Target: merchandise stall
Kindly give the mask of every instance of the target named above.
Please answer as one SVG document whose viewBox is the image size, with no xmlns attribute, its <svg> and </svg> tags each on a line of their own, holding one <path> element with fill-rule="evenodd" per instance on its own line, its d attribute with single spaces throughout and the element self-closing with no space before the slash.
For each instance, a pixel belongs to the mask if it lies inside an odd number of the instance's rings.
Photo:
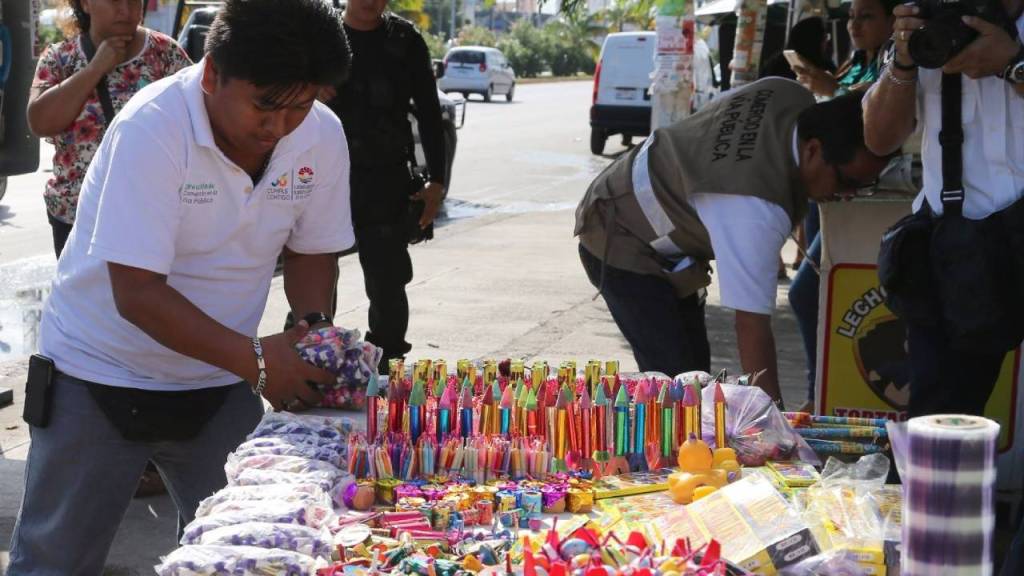
<svg viewBox="0 0 1024 576">
<path fill-rule="evenodd" d="M 180 547 L 164 557 L 156 572 L 162 576 L 214 574 L 512 574 L 530 576 L 565 574 L 810 574 L 815 573 L 898 574 L 900 565 L 922 561 L 900 551 L 904 526 L 928 515 L 905 505 L 903 488 L 885 484 L 891 462 L 883 453 L 892 440 L 923 480 L 913 485 L 924 500 L 949 486 L 931 483 L 930 451 L 957 449 L 965 461 L 943 463 L 952 483 L 977 482 L 983 498 L 995 488 L 983 480 L 995 464 L 970 458 L 995 446 L 999 426 L 982 418 L 887 426 L 887 420 L 783 413 L 746 377 L 691 372 L 671 377 L 658 373 L 620 373 L 616 361 L 561 362 L 469 361 L 420 360 L 408 365 L 393 361 L 389 375 L 375 374 L 380 351 L 351 331 L 330 327 L 311 333 L 297 346 L 303 358 L 338 375 L 337 384 L 325 390 L 324 407 L 306 413 L 270 412 L 225 462 L 228 486 L 201 502 L 194 521 L 184 528 Z M 950 502 L 950 517 L 978 516 L 979 531 L 967 537 L 980 547 L 991 542 L 991 529 L 970 503 Z M 938 526 L 926 538 L 940 538 L 960 526 Z M 835 448 L 857 445 L 862 456 L 834 458 L 852 452 Z M 974 567 L 957 556 L 939 559 Z"/>
</svg>

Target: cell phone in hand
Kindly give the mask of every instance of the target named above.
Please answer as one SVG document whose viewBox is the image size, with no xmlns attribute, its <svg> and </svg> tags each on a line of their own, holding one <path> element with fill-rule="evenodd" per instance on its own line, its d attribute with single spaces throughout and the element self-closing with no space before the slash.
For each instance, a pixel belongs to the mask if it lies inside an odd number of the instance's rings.
<svg viewBox="0 0 1024 576">
<path fill-rule="evenodd" d="M 783 51 L 783 55 L 791 67 L 812 68 L 817 68 L 796 51 L 787 49 Z"/>
</svg>

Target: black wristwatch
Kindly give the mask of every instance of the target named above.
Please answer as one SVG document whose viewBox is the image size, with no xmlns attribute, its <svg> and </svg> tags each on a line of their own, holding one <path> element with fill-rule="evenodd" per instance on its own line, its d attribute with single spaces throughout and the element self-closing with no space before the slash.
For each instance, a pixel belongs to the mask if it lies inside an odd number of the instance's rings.
<svg viewBox="0 0 1024 576">
<path fill-rule="evenodd" d="M 996 76 L 1014 85 L 1024 83 L 1024 46 L 1021 46 L 1015 56 L 1001 73 Z"/>
<path fill-rule="evenodd" d="M 303 319 L 309 326 L 313 326 L 320 323 L 324 323 L 333 324 L 332 320 L 329 316 L 322 312 L 311 312 L 303 317 Z"/>
</svg>

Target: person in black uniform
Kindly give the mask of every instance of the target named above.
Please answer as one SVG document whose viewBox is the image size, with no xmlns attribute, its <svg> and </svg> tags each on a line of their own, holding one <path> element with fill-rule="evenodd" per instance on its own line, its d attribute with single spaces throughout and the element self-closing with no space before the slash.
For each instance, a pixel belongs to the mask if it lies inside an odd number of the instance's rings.
<svg viewBox="0 0 1024 576">
<path fill-rule="evenodd" d="M 367 340 L 384 349 L 381 367 L 385 373 L 388 359 L 403 357 L 412 347 L 405 339 L 410 311 L 405 287 L 413 277 L 407 222 L 410 199 L 421 199 L 425 204 L 418 226 L 427 230 L 441 205 L 444 183 L 444 145 L 441 114 L 429 51 L 421 35 L 411 22 L 385 11 L 387 0 L 349 0 L 344 16 L 344 24 L 353 55 L 353 65 L 348 79 L 327 103 L 340 118 L 348 140 L 351 160 L 351 195 L 353 219 L 360 261 L 365 276 L 365 290 L 370 301 Z M 414 103 L 430 180 L 421 189 L 415 191 L 410 168 L 414 142 L 409 120 L 410 100 Z"/>
</svg>

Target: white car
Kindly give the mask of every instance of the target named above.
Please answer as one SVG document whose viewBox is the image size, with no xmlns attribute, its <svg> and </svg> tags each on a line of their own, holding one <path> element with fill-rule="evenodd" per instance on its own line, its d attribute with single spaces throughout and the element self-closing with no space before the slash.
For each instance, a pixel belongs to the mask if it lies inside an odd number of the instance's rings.
<svg viewBox="0 0 1024 576">
<path fill-rule="evenodd" d="M 650 132 L 652 109 L 650 89 L 652 73 L 654 69 L 657 39 L 655 31 L 611 33 L 605 39 L 595 72 L 590 115 L 591 136 L 590 147 L 593 154 L 598 155 L 603 153 L 607 139 L 614 134 L 622 135 L 622 145 L 629 146 L 633 137 L 646 137 Z M 718 83 L 707 44 L 700 38 L 694 44 L 694 92 L 691 104 L 695 111 L 711 100 L 718 93 Z"/>
<path fill-rule="evenodd" d="M 466 98 L 473 93 L 482 95 L 485 102 L 490 102 L 493 96 L 503 94 L 509 102 L 513 101 L 516 79 L 514 71 L 501 51 L 494 48 L 478 46 L 460 46 L 449 51 L 444 60 L 444 74 L 439 80 L 439 89 L 446 93 L 451 92 L 461 93 Z"/>
</svg>

